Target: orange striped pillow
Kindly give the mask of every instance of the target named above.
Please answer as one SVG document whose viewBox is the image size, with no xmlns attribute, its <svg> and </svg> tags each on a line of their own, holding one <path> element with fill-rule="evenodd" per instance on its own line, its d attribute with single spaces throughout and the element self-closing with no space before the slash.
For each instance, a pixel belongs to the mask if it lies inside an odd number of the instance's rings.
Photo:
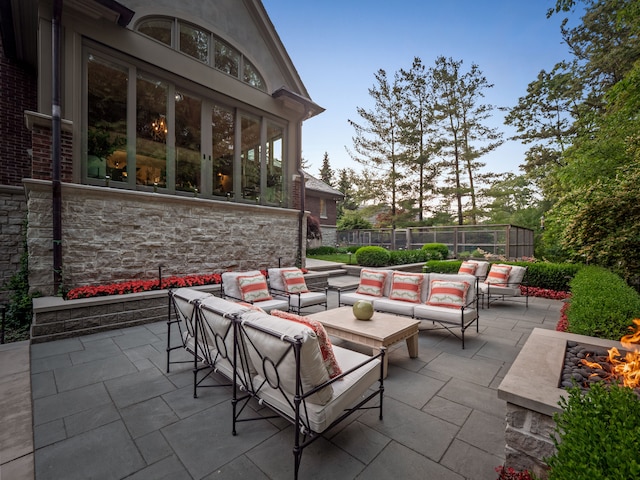
<svg viewBox="0 0 640 480">
<path fill-rule="evenodd" d="M 508 284 L 508 280 L 512 267 L 508 265 L 498 264 L 493 264 L 489 272 L 485 281 L 485 284 L 491 284 L 497 286 L 502 286 L 506 287 Z"/>
<path fill-rule="evenodd" d="M 475 275 L 476 270 L 478 266 L 478 264 L 477 263 L 469 262 L 462 262 L 462 263 L 459 269 L 458 274 L 464 274 Z"/>
<path fill-rule="evenodd" d="M 386 272 L 374 271 L 376 270 L 361 269 L 360 280 L 356 293 L 381 297 L 383 294 L 383 290 L 386 277 Z"/>
<path fill-rule="evenodd" d="M 290 270 L 283 270 L 281 273 L 286 292 L 291 293 L 305 293 L 309 292 L 302 271 L 299 269 L 292 269 Z"/>
<path fill-rule="evenodd" d="M 258 302 L 272 299 L 264 275 L 260 274 L 249 276 L 238 276 L 238 285 L 242 295 L 242 300 L 249 302 Z"/>
<path fill-rule="evenodd" d="M 430 293 L 427 303 L 428 305 L 452 308 L 460 308 L 464 306 L 467 293 L 469 286 L 468 282 L 462 282 L 438 280 L 433 280 L 431 283 Z"/>
<path fill-rule="evenodd" d="M 398 300 L 419 303 L 420 299 L 421 288 L 424 278 L 424 276 L 420 274 L 409 274 L 394 272 L 392 279 L 392 285 L 389 298 L 393 300 Z"/>
<path fill-rule="evenodd" d="M 319 321 L 307 317 L 301 316 L 291 313 L 278 310 L 272 310 L 270 314 L 277 317 L 303 324 L 309 327 L 315 332 L 322 356 L 324 364 L 331 379 L 343 373 L 334 354 L 332 344 L 324 327 Z"/>
</svg>

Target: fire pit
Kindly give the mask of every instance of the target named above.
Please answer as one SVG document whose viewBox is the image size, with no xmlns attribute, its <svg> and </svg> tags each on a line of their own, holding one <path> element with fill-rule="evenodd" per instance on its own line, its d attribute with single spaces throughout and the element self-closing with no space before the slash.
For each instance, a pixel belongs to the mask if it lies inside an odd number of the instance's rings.
<svg viewBox="0 0 640 480">
<path fill-rule="evenodd" d="M 505 433 L 505 466 L 520 470 L 529 469 L 539 478 L 546 479 L 546 466 L 544 459 L 555 453 L 551 435 L 556 427 L 552 415 L 561 411 L 559 404 L 560 398 L 569 396 L 567 390 L 561 386 L 568 341 L 581 345 L 586 345 L 605 352 L 612 348 L 623 348 L 619 342 L 536 328 L 532 332 L 498 389 L 498 397 L 506 401 L 506 415 L 507 425 Z"/>
<path fill-rule="evenodd" d="M 608 349 L 591 345 L 586 345 L 571 341 L 567 342 L 564 368 L 562 373 L 561 386 L 567 388 L 577 385 L 586 391 L 594 382 L 603 382 L 607 383 L 620 382 L 625 386 L 636 390 L 640 395 L 640 353 L 637 348 L 640 340 L 640 320 L 634 320 L 636 331 L 621 338 L 620 343 L 627 351 L 622 352 L 615 346 Z"/>
</svg>

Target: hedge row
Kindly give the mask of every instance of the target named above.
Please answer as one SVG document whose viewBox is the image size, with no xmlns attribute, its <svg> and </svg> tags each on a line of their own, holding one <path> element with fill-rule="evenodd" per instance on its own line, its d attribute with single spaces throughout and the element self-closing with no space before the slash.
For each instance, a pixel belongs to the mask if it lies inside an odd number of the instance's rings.
<svg viewBox="0 0 640 480">
<path fill-rule="evenodd" d="M 527 274 L 526 279 L 528 286 L 542 288 L 551 290 L 568 292 L 570 288 L 569 284 L 571 280 L 581 268 L 581 265 L 562 263 L 562 264 L 543 262 L 491 262 L 494 263 L 502 263 L 512 265 L 527 266 Z M 430 261 L 426 263 L 424 272 L 457 273 L 462 261 L 455 260 L 453 261 Z"/>
<path fill-rule="evenodd" d="M 629 329 L 633 324 L 633 319 L 640 318 L 640 294 L 626 283 L 621 277 L 604 268 L 592 266 L 581 268 L 571 282 L 572 299 L 567 313 L 568 331 L 572 333 L 614 340 L 619 340 L 622 336 L 630 333 Z"/>
</svg>

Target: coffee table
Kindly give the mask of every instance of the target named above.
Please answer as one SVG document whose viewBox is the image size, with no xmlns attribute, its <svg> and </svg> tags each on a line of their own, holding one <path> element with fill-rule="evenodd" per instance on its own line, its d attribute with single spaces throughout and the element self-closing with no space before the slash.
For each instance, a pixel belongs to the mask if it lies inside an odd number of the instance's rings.
<svg viewBox="0 0 640 480">
<path fill-rule="evenodd" d="M 418 334 L 420 321 L 406 317 L 398 316 L 381 312 L 375 312 L 372 318 L 367 321 L 358 320 L 354 317 L 351 306 L 347 306 L 311 314 L 307 316 L 322 323 L 327 333 L 332 336 L 358 344 L 371 347 L 374 355 L 378 353 L 381 347 L 387 347 L 406 339 L 409 356 L 415 359 L 418 355 Z M 384 357 L 384 376 L 386 379 L 388 364 L 388 353 Z"/>
</svg>

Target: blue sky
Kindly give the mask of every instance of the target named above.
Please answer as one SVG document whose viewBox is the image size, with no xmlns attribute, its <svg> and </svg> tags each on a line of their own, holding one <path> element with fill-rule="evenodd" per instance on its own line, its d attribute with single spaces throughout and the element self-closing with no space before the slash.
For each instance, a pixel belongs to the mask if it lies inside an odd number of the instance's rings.
<svg viewBox="0 0 640 480">
<path fill-rule="evenodd" d="M 325 150 L 328 154 L 333 170 L 346 167 L 361 168 L 349 155 L 345 148 L 352 150 L 354 132 L 347 119 L 361 122 L 355 108 L 371 109 L 374 104 L 367 90 L 374 85 L 374 72 L 383 68 L 390 79 L 400 68 L 409 68 L 416 55 L 429 68 L 440 55 L 463 61 L 463 69 L 475 62 L 493 87 L 485 92 L 485 103 L 509 107 L 516 105 L 519 97 L 526 95 L 526 86 L 536 78 L 541 69 L 551 70 L 558 61 L 570 58 L 567 46 L 561 41 L 560 26 L 564 14 L 546 18 L 546 10 L 556 4 L 554 0 L 399 0 L 393 2 L 374 0 L 311 1 L 303 0 L 263 0 L 263 4 L 313 101 L 325 108 L 325 112 L 305 122 L 303 128 L 303 156 L 310 164 L 309 173 L 317 176 Z M 527 147 L 516 141 L 508 141 L 503 145 L 480 160 L 487 163 L 486 170 L 498 173 L 510 171 L 518 173 Z M 505 138 L 516 132 L 502 123 L 504 113 L 496 111 L 494 118 L 489 124 L 504 132 Z M 579 14 L 571 14 L 569 26 L 579 23 Z"/>
</svg>

